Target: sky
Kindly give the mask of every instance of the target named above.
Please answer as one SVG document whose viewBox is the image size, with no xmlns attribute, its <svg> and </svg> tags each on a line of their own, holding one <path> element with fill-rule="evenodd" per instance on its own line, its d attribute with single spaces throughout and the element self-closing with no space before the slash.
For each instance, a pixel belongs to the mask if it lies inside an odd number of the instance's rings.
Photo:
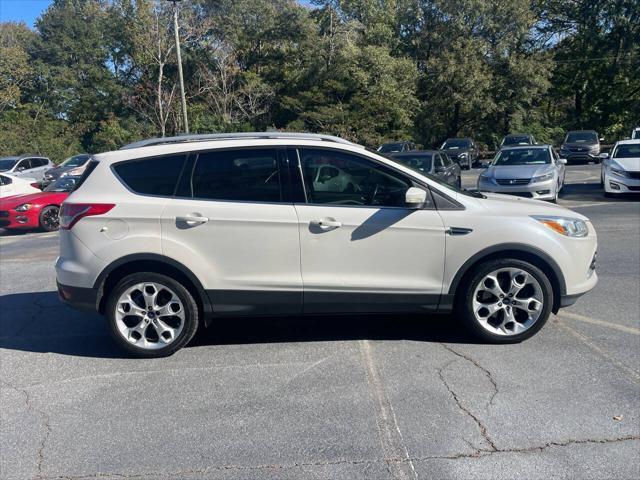
<svg viewBox="0 0 640 480">
<path fill-rule="evenodd" d="M 28 25 L 33 27 L 35 21 L 39 15 L 45 11 L 48 6 L 52 3 L 52 0 L 0 0 L 0 21 L 23 21 Z"/>
<path fill-rule="evenodd" d="M 47 7 L 51 4 L 53 0 L 0 0 L 0 21 L 23 21 L 28 25 L 33 27 L 35 22 L 39 15 L 45 11 Z M 301 4 L 310 5 L 310 0 L 299 0 Z"/>
</svg>

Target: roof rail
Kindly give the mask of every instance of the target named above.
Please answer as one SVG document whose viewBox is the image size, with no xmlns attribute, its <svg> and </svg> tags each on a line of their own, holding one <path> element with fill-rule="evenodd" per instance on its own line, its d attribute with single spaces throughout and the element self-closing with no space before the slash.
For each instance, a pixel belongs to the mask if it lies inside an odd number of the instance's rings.
<svg viewBox="0 0 640 480">
<path fill-rule="evenodd" d="M 167 144 L 198 142 L 220 140 L 253 139 L 276 139 L 319 140 L 350 145 L 358 145 L 354 143 L 336 136 L 308 133 L 286 132 L 275 132 L 251 132 L 229 133 L 203 134 L 189 134 L 167 137 L 152 138 L 131 143 L 123 146 L 120 150 Z"/>
</svg>

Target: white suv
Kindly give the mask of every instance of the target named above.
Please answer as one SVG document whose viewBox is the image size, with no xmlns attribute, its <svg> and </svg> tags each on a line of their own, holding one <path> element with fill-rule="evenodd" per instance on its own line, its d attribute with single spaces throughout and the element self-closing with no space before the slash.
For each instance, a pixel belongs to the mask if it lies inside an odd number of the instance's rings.
<svg viewBox="0 0 640 480">
<path fill-rule="evenodd" d="M 342 139 L 314 134 L 258 133 L 177 137 L 142 141 L 117 151 L 96 155 L 61 210 L 60 254 L 56 266 L 60 299 L 78 307 L 88 307 L 106 315 L 115 341 L 140 356 L 165 356 L 188 344 L 200 323 L 207 326 L 231 316 L 355 313 L 418 313 L 455 312 L 476 335 L 489 342 L 504 343 L 525 340 L 543 327 L 551 312 L 568 305 L 595 286 L 596 233 L 588 219 L 572 211 L 539 201 L 494 194 L 483 195 L 460 190 Z M 326 164 L 345 180 L 317 174 Z"/>
</svg>

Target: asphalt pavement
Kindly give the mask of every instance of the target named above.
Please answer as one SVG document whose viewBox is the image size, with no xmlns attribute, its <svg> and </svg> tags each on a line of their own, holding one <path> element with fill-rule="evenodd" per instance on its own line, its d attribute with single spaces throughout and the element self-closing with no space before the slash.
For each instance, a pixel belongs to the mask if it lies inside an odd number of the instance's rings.
<svg viewBox="0 0 640 480">
<path fill-rule="evenodd" d="M 126 358 L 109 339 L 103 318 L 69 309 L 56 299 L 53 263 L 57 253 L 57 233 L 0 236 L 0 479 L 128 478 L 163 479 L 265 478 L 486 479 L 625 479 L 640 478 L 640 198 L 605 199 L 599 187 L 598 166 L 569 167 L 567 186 L 559 202 L 591 218 L 599 234 L 598 287 L 572 307 L 560 311 L 537 336 L 519 345 L 497 346 L 476 343 L 451 316 L 413 317 L 403 316 L 226 320 L 199 334 L 193 344 L 167 359 L 145 360 Z M 472 186 L 479 171 L 464 172 L 464 185 Z"/>
</svg>

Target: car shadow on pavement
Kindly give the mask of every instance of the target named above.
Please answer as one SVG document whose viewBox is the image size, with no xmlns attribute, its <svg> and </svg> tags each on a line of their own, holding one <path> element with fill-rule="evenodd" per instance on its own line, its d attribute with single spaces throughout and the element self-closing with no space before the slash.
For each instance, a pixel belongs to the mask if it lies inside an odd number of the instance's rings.
<svg viewBox="0 0 640 480">
<path fill-rule="evenodd" d="M 214 320 L 209 328 L 201 328 L 194 339 L 187 348 L 220 345 L 337 341 L 369 339 L 374 340 L 407 340 L 425 342 L 478 343 L 452 315 L 420 315 L 390 314 L 370 316 L 353 315 L 333 316 L 318 315 L 312 316 L 221 318 Z M 56 292 L 34 292 L 4 295 L 0 297 L 0 348 L 28 352 L 53 353 L 75 356 L 110 358 L 128 358 L 127 353 L 117 347 L 110 337 L 104 318 L 95 313 L 77 311 L 61 303 Z"/>
<path fill-rule="evenodd" d="M 612 197 L 605 197 L 603 187 L 598 183 L 574 183 L 570 184 L 565 184 L 559 195 L 561 199 L 565 200 L 584 201 L 620 202 L 636 202 L 640 201 L 640 193 L 630 193 L 622 194 Z"/>
</svg>

